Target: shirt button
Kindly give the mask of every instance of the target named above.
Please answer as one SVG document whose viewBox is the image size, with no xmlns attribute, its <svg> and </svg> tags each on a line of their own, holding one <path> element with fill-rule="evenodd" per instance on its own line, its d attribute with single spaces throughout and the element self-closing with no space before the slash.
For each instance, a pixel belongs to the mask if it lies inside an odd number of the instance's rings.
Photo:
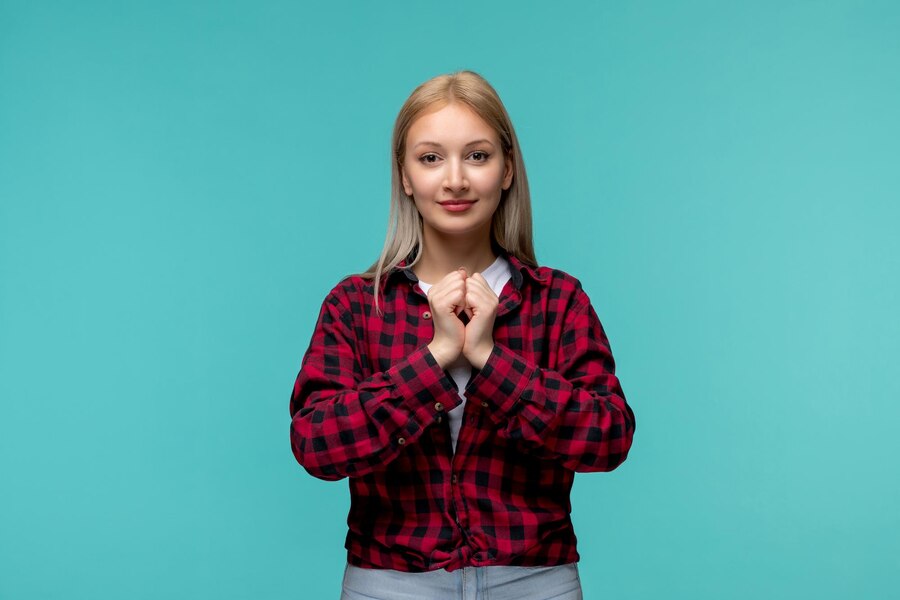
<svg viewBox="0 0 900 600">
<path fill-rule="evenodd" d="M 456 474 L 453 474 L 451 478 L 452 483 L 454 483 L 454 484 L 458 482 L 458 478 Z"/>
<path fill-rule="evenodd" d="M 482 407 L 488 408 L 488 403 L 486 401 L 482 401 L 481 403 Z"/>
<path fill-rule="evenodd" d="M 444 407 L 442 403 L 440 402 L 436 402 L 434 406 L 435 410 L 441 412 L 439 411 L 443 411 Z"/>
<path fill-rule="evenodd" d="M 422 315 L 423 318 L 426 319 L 430 319 L 432 315 L 431 316 L 431 312 L 427 311 L 425 311 Z"/>
<path fill-rule="evenodd" d="M 401 437 L 400 436 L 397 440 L 397 443 L 400 445 L 404 445 L 406 442 L 405 438 Z"/>
</svg>

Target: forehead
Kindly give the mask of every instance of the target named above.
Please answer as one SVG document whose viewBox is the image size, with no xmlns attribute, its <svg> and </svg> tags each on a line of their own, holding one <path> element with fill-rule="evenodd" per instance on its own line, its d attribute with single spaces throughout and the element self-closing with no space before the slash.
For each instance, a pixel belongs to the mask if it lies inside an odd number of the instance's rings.
<svg viewBox="0 0 900 600">
<path fill-rule="evenodd" d="M 407 134 L 407 146 L 412 146 L 423 141 L 435 142 L 441 145 L 451 146 L 456 145 L 463 146 L 474 140 L 481 139 L 487 139 L 496 144 L 498 140 L 496 133 L 490 125 L 469 107 L 460 103 L 452 103 L 424 113 L 414 120 Z"/>
</svg>

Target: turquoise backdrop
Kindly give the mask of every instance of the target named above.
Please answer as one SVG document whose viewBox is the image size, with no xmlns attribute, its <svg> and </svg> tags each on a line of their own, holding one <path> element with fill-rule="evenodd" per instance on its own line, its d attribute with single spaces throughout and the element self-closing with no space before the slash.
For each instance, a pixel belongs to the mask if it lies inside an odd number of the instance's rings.
<svg viewBox="0 0 900 600">
<path fill-rule="evenodd" d="M 621 381 L 638 420 L 633 451 L 618 471 L 577 476 L 572 502 L 586 599 L 890 598 L 900 590 L 900 376 L 900 234 L 900 2 L 266 2 L 81 2 L 0 0 L 0 596 L 3 600 L 136 599 L 337 599 L 345 558 L 347 483 L 314 480 L 295 462 L 289 446 L 289 394 L 325 294 L 343 275 L 366 268 L 381 249 L 388 220 L 390 131 L 401 103 L 417 84 L 437 74 L 469 68 L 489 78 L 506 103 L 520 137 L 531 183 L 538 260 L 580 278 L 610 337 Z"/>
</svg>

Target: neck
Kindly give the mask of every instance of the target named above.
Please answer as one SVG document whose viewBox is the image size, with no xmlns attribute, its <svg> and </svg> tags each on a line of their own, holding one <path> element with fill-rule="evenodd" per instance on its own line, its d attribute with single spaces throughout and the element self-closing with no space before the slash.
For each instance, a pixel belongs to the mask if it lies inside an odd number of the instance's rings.
<svg viewBox="0 0 900 600">
<path fill-rule="evenodd" d="M 433 285 L 450 273 L 461 267 L 465 268 L 467 276 L 482 272 L 490 266 L 496 260 L 497 256 L 491 245 L 489 237 L 483 237 L 476 241 L 471 239 L 449 238 L 434 235 L 430 236 L 426 233 L 420 258 L 413 270 L 419 280 Z"/>
</svg>

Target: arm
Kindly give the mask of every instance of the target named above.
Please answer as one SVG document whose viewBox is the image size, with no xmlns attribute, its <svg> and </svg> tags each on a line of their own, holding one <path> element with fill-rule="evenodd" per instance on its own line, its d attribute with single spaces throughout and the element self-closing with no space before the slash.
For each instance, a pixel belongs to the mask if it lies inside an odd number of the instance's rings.
<svg viewBox="0 0 900 600">
<path fill-rule="evenodd" d="M 295 459 L 311 474 L 326 481 L 364 475 L 390 462 L 417 440 L 438 414 L 434 404 L 439 401 L 449 410 L 461 403 L 456 387 L 424 344 L 409 355 L 395 360 L 390 369 L 363 379 L 355 349 L 357 345 L 350 302 L 338 286 L 325 299 L 309 346 L 304 357 L 291 395 L 290 408 L 292 419 L 290 437 Z"/>
<path fill-rule="evenodd" d="M 563 321 L 557 361 L 558 370 L 541 368 L 508 347 L 496 343 L 485 365 L 470 382 L 465 393 L 468 400 L 487 404 L 485 411 L 498 428 L 498 434 L 507 439 L 519 441 L 526 450 L 540 457 L 557 460 L 573 471 L 611 471 L 624 461 L 631 446 L 635 425 L 634 413 L 627 404 L 615 371 L 615 365 L 605 332 L 588 298 L 579 287 L 572 306 L 561 317 Z"/>
</svg>

